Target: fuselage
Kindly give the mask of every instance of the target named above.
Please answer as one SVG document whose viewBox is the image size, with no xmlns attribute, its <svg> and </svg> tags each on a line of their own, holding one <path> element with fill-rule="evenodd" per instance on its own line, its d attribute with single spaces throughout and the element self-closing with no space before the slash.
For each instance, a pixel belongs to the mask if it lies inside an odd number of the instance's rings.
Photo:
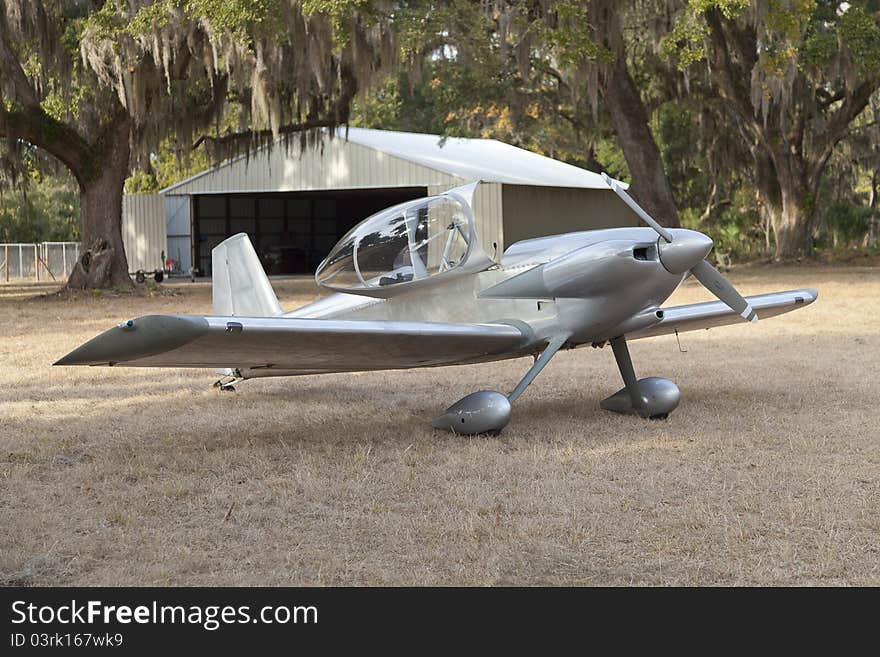
<svg viewBox="0 0 880 657">
<path fill-rule="evenodd" d="M 335 293 L 288 313 L 286 317 L 331 319 L 408 320 L 472 323 L 510 323 L 521 327 L 529 336 L 529 347 L 541 347 L 554 336 L 567 334 L 571 346 L 605 341 L 626 331 L 650 325 L 659 321 L 656 311 L 684 279 L 684 274 L 670 274 L 658 258 L 657 233 L 650 228 L 633 227 L 578 232 L 521 241 L 508 248 L 499 262 L 480 272 L 439 280 L 433 285 L 383 299 L 343 293 Z M 503 286 L 513 287 L 508 293 Z"/>
</svg>

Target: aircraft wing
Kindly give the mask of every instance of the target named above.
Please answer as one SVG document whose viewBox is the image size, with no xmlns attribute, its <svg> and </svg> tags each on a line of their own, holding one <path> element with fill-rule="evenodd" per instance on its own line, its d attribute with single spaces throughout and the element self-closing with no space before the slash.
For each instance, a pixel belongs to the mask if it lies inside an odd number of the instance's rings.
<svg viewBox="0 0 880 657">
<path fill-rule="evenodd" d="M 737 323 L 746 323 L 742 318 L 723 302 L 716 301 L 663 308 L 662 321 L 645 329 L 635 331 L 626 335 L 627 339 L 635 339 L 696 330 Z M 810 305 L 818 296 L 818 291 L 814 289 L 803 289 L 745 297 L 757 313 L 759 320 L 786 313 Z"/>
<path fill-rule="evenodd" d="M 149 315 L 125 322 L 104 332 L 57 361 L 55 365 L 122 365 L 126 366 L 224 368 L 290 371 L 294 373 L 311 373 L 409 368 L 477 361 L 523 347 L 527 339 L 517 327 L 505 324 L 467 324 L 430 322 L 315 319 L 275 317 L 268 318 L 178 315 Z"/>
</svg>

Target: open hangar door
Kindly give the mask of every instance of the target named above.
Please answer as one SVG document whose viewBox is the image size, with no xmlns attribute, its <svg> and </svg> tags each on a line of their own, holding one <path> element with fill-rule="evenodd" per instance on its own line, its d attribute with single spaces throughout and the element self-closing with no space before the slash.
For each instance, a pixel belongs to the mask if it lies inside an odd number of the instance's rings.
<svg viewBox="0 0 880 657">
<path fill-rule="evenodd" d="M 192 246 L 191 197 L 187 195 L 166 195 L 165 202 L 166 236 L 167 241 L 166 266 L 170 271 L 171 275 L 189 275 L 193 266 L 192 255 Z"/>
<path fill-rule="evenodd" d="M 365 218 L 389 206 L 427 195 L 427 187 L 395 188 L 230 194 L 203 194 L 193 196 L 193 259 L 201 275 L 211 275 L 211 250 L 228 237 L 241 232 L 248 234 L 268 275 L 311 274 L 341 237 L 351 228 Z"/>
</svg>

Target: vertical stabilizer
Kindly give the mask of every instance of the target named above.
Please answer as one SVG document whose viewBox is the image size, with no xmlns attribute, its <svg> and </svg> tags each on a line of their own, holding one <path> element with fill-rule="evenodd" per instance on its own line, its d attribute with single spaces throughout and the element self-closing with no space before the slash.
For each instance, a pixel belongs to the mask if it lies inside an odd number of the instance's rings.
<svg viewBox="0 0 880 657">
<path fill-rule="evenodd" d="M 245 233 L 238 233 L 219 244 L 212 251 L 212 279 L 213 311 L 215 315 L 228 316 L 266 317 L 279 315 L 283 313 L 275 293 L 248 237 Z"/>
</svg>

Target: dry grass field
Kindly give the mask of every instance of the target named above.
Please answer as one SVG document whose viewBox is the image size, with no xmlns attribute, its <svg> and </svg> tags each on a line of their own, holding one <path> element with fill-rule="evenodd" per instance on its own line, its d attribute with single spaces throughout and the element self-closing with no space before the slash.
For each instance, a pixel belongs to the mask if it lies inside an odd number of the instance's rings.
<svg viewBox="0 0 880 657">
<path fill-rule="evenodd" d="M 560 353 L 515 406 L 512 422 L 499 438 L 459 438 L 429 428 L 434 413 L 477 388 L 511 389 L 531 361 L 394 373 L 349 374 L 246 382 L 233 395 L 210 388 L 217 376 L 205 371 L 50 367 L 54 360 L 119 320 L 154 312 L 210 312 L 210 286 L 203 284 L 169 285 L 173 295 L 39 299 L 53 288 L 0 286 L 0 583 L 26 585 L 401 585 L 405 584 L 524 585 L 880 585 L 880 267 L 801 267 L 734 270 L 730 277 L 744 294 L 811 286 L 821 290 L 815 305 L 767 322 L 682 335 L 683 354 L 672 336 L 634 342 L 632 350 L 639 376 L 662 375 L 677 381 L 684 395 L 681 407 L 664 423 L 601 412 L 597 402 L 621 386 L 610 349 Z M 305 303 L 316 290 L 309 281 L 279 281 L 276 286 L 285 308 Z M 671 300 L 682 304 L 709 298 L 696 284 L 686 284 Z"/>
</svg>

